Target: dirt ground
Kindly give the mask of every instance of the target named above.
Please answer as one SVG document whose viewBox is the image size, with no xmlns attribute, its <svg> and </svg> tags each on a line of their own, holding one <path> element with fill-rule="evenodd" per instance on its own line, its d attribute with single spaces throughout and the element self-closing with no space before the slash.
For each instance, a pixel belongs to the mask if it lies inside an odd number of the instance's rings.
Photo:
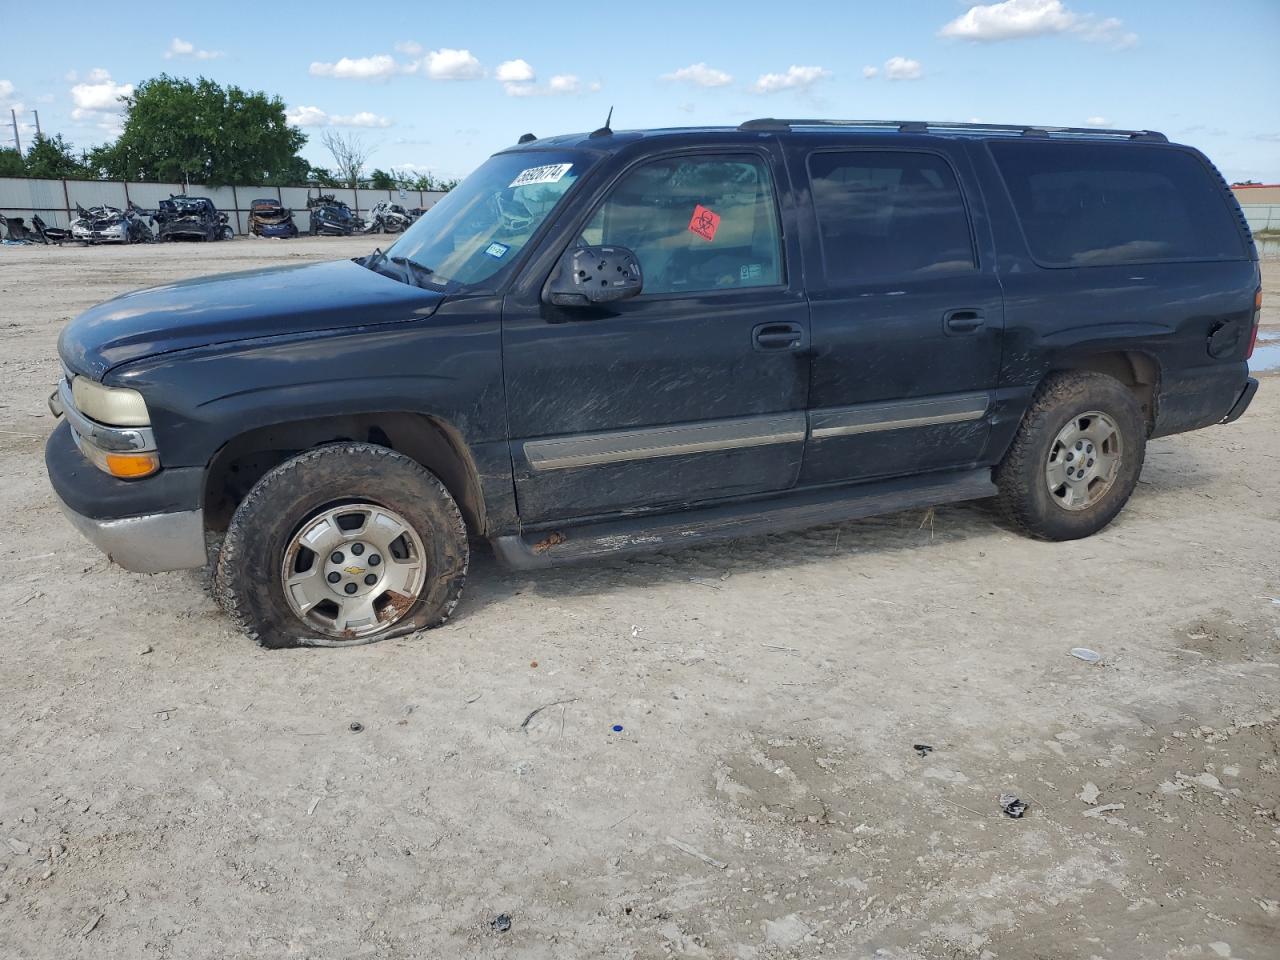
<svg viewBox="0 0 1280 960">
<path fill-rule="evenodd" d="M 35 958 L 628 958 L 1277 958 L 1280 938 L 1280 599 L 1280 480 L 1280 378 L 1268 374 L 1250 413 L 1235 425 L 1152 442 L 1140 488 L 1118 521 L 1094 539 L 1064 544 L 1033 543 L 999 527 L 982 505 L 948 507 L 535 576 L 505 572 L 481 552 L 455 619 L 433 633 L 347 650 L 262 651 L 232 631 L 194 573 L 138 577 L 113 567 L 62 520 L 44 476 L 41 449 L 53 422 L 43 403 L 56 378 L 55 339 L 66 321 L 90 304 L 129 289 L 185 276 L 366 252 L 369 240 L 236 241 L 226 244 L 105 249 L 0 248 L 0 563 L 0 791 L 0 958 Z M 1268 331 L 1280 330 L 1280 260 L 1267 262 Z M 1031 804 L 1020 821 L 1000 815 L 1001 792 Z M 1102 652 L 1096 666 L 1068 655 L 1078 645 Z"/>
</svg>

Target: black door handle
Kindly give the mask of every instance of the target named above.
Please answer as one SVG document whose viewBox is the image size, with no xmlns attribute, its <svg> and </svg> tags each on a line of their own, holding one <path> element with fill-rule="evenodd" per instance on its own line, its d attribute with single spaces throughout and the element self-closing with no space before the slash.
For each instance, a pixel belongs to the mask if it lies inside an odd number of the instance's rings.
<svg viewBox="0 0 1280 960">
<path fill-rule="evenodd" d="M 951 334 L 960 334 L 974 332 L 983 326 L 985 322 L 983 314 L 980 310 L 969 308 L 949 310 L 943 316 L 944 331 Z"/>
<path fill-rule="evenodd" d="M 784 322 L 757 324 L 753 329 L 753 337 L 754 349 L 763 351 L 794 350 L 804 347 L 806 338 L 805 328 L 798 323 Z"/>
</svg>

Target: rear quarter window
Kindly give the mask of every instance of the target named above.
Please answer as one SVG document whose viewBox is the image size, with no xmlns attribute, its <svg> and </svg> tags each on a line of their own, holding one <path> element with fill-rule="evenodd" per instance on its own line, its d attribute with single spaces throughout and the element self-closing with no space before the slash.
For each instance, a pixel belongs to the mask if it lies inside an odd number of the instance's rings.
<svg viewBox="0 0 1280 960">
<path fill-rule="evenodd" d="M 1175 261 L 1233 260 L 1247 258 L 1238 228 L 1212 174 L 1196 156 L 1182 150 L 1139 144 L 1038 142 L 993 142 L 988 145 L 1006 184 L 1033 258 L 1044 267 L 1079 267 Z"/>
</svg>

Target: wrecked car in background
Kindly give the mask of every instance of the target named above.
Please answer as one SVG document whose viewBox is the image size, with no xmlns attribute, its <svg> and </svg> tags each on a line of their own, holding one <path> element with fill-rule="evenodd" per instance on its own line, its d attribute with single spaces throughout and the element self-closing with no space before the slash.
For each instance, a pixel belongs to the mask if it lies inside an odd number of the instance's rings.
<svg viewBox="0 0 1280 960">
<path fill-rule="evenodd" d="M 310 235 L 349 236 L 354 232 L 363 229 L 363 224 L 353 214 L 348 206 L 333 195 L 329 194 L 307 199 L 307 205 L 310 215 Z"/>
<path fill-rule="evenodd" d="M 109 205 L 100 205 L 86 209 L 76 204 L 77 219 L 72 222 L 70 229 L 70 239 L 87 244 L 115 243 L 122 244 L 150 242 L 155 238 L 146 218 L 148 213 L 130 202 L 125 210 Z"/>
<path fill-rule="evenodd" d="M 388 200 L 377 202 L 370 211 L 368 224 L 364 232 L 371 233 L 401 233 L 412 224 L 415 218 L 401 205 Z"/>
<path fill-rule="evenodd" d="M 235 232 L 228 222 L 227 215 L 218 211 L 214 204 L 208 198 L 183 195 L 171 195 L 169 199 L 161 201 L 152 218 L 158 227 L 158 239 L 163 242 L 173 240 L 231 240 Z"/>
<path fill-rule="evenodd" d="M 297 236 L 299 232 L 293 218 L 292 210 L 283 206 L 279 200 L 268 198 L 261 198 L 253 201 L 250 207 L 248 230 L 250 234 L 262 237 L 291 238 Z"/>
</svg>

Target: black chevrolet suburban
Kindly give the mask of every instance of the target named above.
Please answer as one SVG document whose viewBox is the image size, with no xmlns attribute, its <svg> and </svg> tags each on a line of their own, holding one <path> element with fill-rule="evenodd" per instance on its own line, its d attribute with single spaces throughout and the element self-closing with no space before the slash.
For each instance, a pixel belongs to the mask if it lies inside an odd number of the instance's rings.
<svg viewBox="0 0 1280 960">
<path fill-rule="evenodd" d="M 1227 185 L 1203 154 L 1155 132 L 985 125 L 756 119 L 735 128 L 675 129 L 532 138 L 493 156 L 387 249 L 361 258 L 197 279 L 128 294 L 91 309 L 65 328 L 59 346 L 64 375 L 50 404 L 65 417 L 47 442 L 47 472 L 72 524 L 125 568 L 146 572 L 205 566 L 216 542 L 214 593 L 237 624 L 265 647 L 359 644 L 442 624 L 460 600 L 472 537 L 488 539 L 506 564 L 531 568 L 823 523 L 925 505 L 991 497 L 1012 526 L 1049 541 L 1086 537 L 1111 522 L 1135 489 L 1147 439 L 1236 420 L 1257 390 L 1248 368 L 1260 311 L 1260 273 L 1253 241 Z"/>
</svg>

